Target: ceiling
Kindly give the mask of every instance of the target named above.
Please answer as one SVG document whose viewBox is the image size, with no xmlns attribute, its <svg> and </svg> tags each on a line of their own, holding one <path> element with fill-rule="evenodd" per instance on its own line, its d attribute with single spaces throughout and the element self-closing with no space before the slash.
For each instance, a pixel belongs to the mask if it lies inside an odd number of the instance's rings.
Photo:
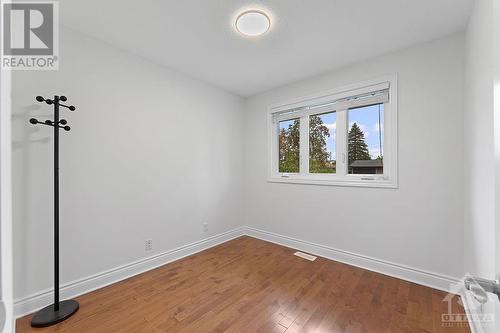
<svg viewBox="0 0 500 333">
<path fill-rule="evenodd" d="M 474 0 L 291 0 L 257 1 L 229 0 L 84 0 L 65 0 L 60 2 L 62 24 L 168 67 L 172 68 L 241 96 L 248 96 L 365 59 L 465 30 Z M 263 37 L 251 39 L 243 37 L 233 30 L 233 19 L 242 10 L 252 8 L 263 9 L 269 13 L 272 20 L 271 30 Z"/>
</svg>

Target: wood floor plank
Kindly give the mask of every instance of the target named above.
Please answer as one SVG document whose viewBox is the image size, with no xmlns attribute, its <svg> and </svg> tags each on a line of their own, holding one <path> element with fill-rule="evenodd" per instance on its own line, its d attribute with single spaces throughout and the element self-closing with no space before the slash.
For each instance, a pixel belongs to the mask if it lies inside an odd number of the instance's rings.
<svg viewBox="0 0 500 333">
<path fill-rule="evenodd" d="M 435 333 L 440 332 L 470 332 L 466 325 L 443 326 L 442 314 L 448 312 L 448 303 L 444 301 L 446 293 L 380 274 L 322 258 L 312 262 L 293 255 L 295 250 L 245 236 L 191 256 L 78 297 L 81 307 L 75 315 L 63 323 L 43 329 L 30 328 L 31 315 L 17 319 L 17 332 L 77 333 L 110 332 L 158 333 L 165 332 L 256 332 L 260 333 L 275 332 L 358 332 L 362 333 L 399 332 Z M 455 296 L 452 308 L 453 313 L 465 313 L 459 303 L 459 297 Z"/>
</svg>

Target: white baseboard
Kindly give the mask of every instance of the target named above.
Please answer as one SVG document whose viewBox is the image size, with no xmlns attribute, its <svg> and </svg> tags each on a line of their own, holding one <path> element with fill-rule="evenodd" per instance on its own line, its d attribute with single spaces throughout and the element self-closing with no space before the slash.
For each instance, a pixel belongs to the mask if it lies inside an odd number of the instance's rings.
<svg viewBox="0 0 500 333">
<path fill-rule="evenodd" d="M 398 264 L 338 249 L 270 232 L 250 227 L 245 227 L 245 234 L 249 236 L 293 248 L 318 256 L 337 261 L 379 273 L 433 288 L 447 292 L 452 291 L 451 286 L 459 282 L 461 279 Z"/>
<path fill-rule="evenodd" d="M 217 235 L 171 250 L 97 274 L 62 285 L 60 289 L 60 294 L 62 299 L 72 298 L 92 291 L 166 264 L 212 247 L 238 237 L 245 235 L 296 249 L 322 257 L 398 278 L 444 291 L 451 291 L 450 286 L 457 283 L 459 279 L 402 265 L 349 252 L 270 232 L 249 227 L 242 227 Z M 14 305 L 14 314 L 15 318 L 31 313 L 51 303 L 53 296 L 53 290 L 45 290 L 35 294 L 15 300 Z"/>
<path fill-rule="evenodd" d="M 245 228 L 242 227 L 223 233 L 180 247 L 143 259 L 100 273 L 62 285 L 60 289 L 60 295 L 61 299 L 66 299 L 75 297 L 92 291 L 114 283 L 185 257 L 207 249 L 241 236 L 244 235 Z M 53 298 L 53 291 L 49 289 L 14 301 L 14 317 L 17 318 L 42 308 L 51 303 Z"/>
</svg>

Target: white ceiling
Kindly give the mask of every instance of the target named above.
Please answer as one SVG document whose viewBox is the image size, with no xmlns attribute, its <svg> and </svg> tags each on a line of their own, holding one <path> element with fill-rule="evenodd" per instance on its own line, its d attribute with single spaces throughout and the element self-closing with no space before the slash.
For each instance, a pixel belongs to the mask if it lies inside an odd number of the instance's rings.
<svg viewBox="0 0 500 333">
<path fill-rule="evenodd" d="M 154 61 L 242 96 L 248 96 L 329 70 L 411 45 L 435 39 L 461 31 L 465 29 L 474 0 L 277 0 L 271 1 L 211 0 L 62 0 L 60 6 L 62 24 Z M 267 35 L 256 39 L 248 39 L 237 34 L 233 28 L 233 19 L 241 10 L 250 8 L 264 9 L 269 12 L 272 19 L 272 26 Z"/>
</svg>

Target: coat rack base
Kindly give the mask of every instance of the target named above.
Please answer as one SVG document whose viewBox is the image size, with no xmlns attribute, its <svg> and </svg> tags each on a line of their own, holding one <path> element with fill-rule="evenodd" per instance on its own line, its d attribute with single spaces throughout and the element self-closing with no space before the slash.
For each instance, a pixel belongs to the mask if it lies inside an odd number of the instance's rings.
<svg viewBox="0 0 500 333">
<path fill-rule="evenodd" d="M 73 300 L 67 300 L 59 302 L 59 310 L 54 312 L 54 303 L 38 311 L 33 317 L 31 323 L 31 327 L 45 327 L 57 324 L 65 320 L 71 316 L 79 309 L 79 305 L 77 301 Z"/>
</svg>

